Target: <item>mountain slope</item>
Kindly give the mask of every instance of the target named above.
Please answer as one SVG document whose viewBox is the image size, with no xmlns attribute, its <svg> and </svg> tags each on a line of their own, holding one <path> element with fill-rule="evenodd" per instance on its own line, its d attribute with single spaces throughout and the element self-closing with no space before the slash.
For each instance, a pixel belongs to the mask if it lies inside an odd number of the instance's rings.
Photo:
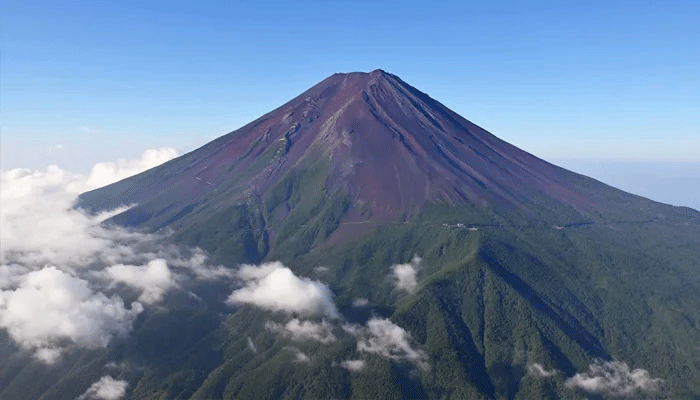
<svg viewBox="0 0 700 400">
<path fill-rule="evenodd" d="M 225 306 L 224 301 L 231 289 L 224 284 L 209 284 L 191 289 L 199 300 L 174 290 L 159 307 L 147 308 L 128 337 L 116 339 L 105 349 L 77 351 L 57 365 L 48 367 L 18 353 L 7 340 L 0 340 L 0 352 L 11 358 L 0 366 L 0 398 L 62 398 L 79 396 L 110 362 L 137 367 L 120 369 L 117 375 L 129 383 L 129 398 L 457 398 L 514 399 L 613 397 L 620 391 L 581 392 L 566 382 L 599 359 L 643 369 L 665 382 L 655 391 L 633 390 L 622 396 L 700 399 L 700 212 L 652 202 L 547 163 L 496 138 L 393 75 L 380 71 L 333 75 L 286 104 L 243 127 L 185 155 L 136 176 L 80 196 L 78 206 L 94 212 L 125 205 L 138 204 L 108 221 L 148 231 L 168 232 L 170 242 L 206 249 L 213 261 L 235 269 L 239 264 L 281 261 L 298 276 L 328 283 L 341 319 L 328 321 L 334 340 L 299 340 L 277 331 L 290 320 L 285 315 L 246 305 Z M 382 354 L 371 327 L 401 336 L 387 321 L 407 331 L 405 346 Z M 418 281 L 407 290 L 398 286 L 394 265 L 412 264 Z M 362 370 L 348 368 L 351 360 L 364 362 Z M 25 383 L 41 374 L 41 384 L 29 387 Z"/>
<path fill-rule="evenodd" d="M 268 249 L 299 233 L 300 226 L 322 236 L 319 242 L 341 243 L 362 234 L 367 226 L 388 221 L 406 221 L 419 213 L 427 203 L 460 204 L 492 209 L 497 216 L 520 214 L 559 226 L 585 222 L 640 221 L 684 215 L 682 210 L 651 203 L 550 164 L 504 142 L 458 115 L 393 75 L 377 70 L 370 73 L 334 74 L 284 105 L 241 128 L 177 159 L 121 182 L 81 195 L 78 206 L 95 211 L 136 204 L 133 208 L 113 219 L 120 225 L 193 232 L 220 219 L 221 213 L 250 214 L 255 226 L 238 226 L 237 232 L 254 232 L 239 238 L 246 246 L 247 261 L 260 261 Z M 315 244 L 301 238 L 303 252 Z"/>
<path fill-rule="evenodd" d="M 502 141 L 454 113 L 393 75 L 378 70 L 368 74 L 354 73 L 333 75 L 286 104 L 243 127 L 167 164 L 117 184 L 81 196 L 81 206 L 92 208 L 138 203 L 139 207 L 129 212 L 138 225 L 146 218 L 150 226 L 169 225 L 178 215 L 198 210 L 208 202 L 260 202 L 274 208 L 297 183 L 288 177 L 291 172 L 313 170 L 323 178 L 319 188 L 329 194 L 341 191 L 349 197 L 348 214 L 344 220 L 384 220 L 413 215 L 426 202 L 435 201 L 526 209 L 534 196 L 540 195 L 580 210 L 589 210 L 596 201 L 572 187 L 578 177 L 536 158 Z M 148 209 L 164 207 L 169 211 L 154 218 Z M 371 210 L 371 217 L 363 218 L 362 211 Z"/>
</svg>

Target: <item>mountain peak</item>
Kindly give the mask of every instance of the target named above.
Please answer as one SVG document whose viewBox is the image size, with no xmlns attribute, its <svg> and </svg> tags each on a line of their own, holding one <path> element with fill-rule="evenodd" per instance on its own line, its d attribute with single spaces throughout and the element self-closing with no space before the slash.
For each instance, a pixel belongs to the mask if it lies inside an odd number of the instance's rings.
<svg viewBox="0 0 700 400">
<path fill-rule="evenodd" d="M 426 203 L 441 202 L 523 210 L 528 208 L 533 198 L 543 198 L 581 210 L 589 208 L 592 200 L 574 189 L 570 174 L 502 141 L 390 73 L 378 69 L 368 73 L 356 72 L 332 75 L 282 106 L 239 129 L 148 173 L 159 182 L 141 183 L 151 190 L 114 198 L 116 205 L 138 203 L 144 205 L 168 191 L 170 197 L 179 199 L 173 209 L 212 201 L 213 191 L 227 195 L 220 200 L 229 203 L 255 203 L 274 208 L 283 220 L 296 206 L 288 199 L 297 190 L 304 190 L 304 196 L 332 197 L 340 194 L 343 199 L 343 221 L 383 221 L 409 217 L 418 213 Z"/>
<path fill-rule="evenodd" d="M 386 77 L 387 76 L 395 76 L 381 69 L 375 69 L 375 70 L 368 72 L 356 71 L 344 73 L 335 73 L 331 76 L 344 76 L 342 77 L 354 75 L 361 76 L 367 76 L 373 78 L 382 76 Z"/>
<path fill-rule="evenodd" d="M 397 79 L 397 77 L 380 69 L 369 72 L 358 72 L 336 73 L 323 80 L 309 90 L 319 89 L 323 90 L 336 85 L 340 85 L 341 89 L 346 91 L 342 95 L 347 95 L 348 91 L 357 91 L 359 92 L 368 90 L 372 86 L 376 85 L 379 83 Z"/>
</svg>

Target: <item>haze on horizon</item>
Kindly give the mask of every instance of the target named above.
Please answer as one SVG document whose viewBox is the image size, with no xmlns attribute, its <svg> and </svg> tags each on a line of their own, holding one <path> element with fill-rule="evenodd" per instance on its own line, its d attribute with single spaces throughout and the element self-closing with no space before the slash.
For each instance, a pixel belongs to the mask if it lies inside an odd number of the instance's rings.
<svg viewBox="0 0 700 400">
<path fill-rule="evenodd" d="M 660 201 L 700 208 L 700 114 L 700 78 L 696 68 L 700 63 L 700 43 L 688 39 L 700 34 L 695 18 L 700 12 L 696 2 L 682 1 L 669 5 L 650 2 L 595 2 L 583 9 L 541 2 L 527 6 L 513 2 L 486 5 L 452 2 L 433 8 L 406 1 L 401 7 L 355 2 L 232 5 L 136 3 L 104 4 L 31 1 L 6 5 L 2 17 L 2 146 L 0 163 L 3 170 L 19 167 L 44 170 L 50 163 L 83 174 L 100 161 L 137 158 L 147 148 L 174 147 L 182 154 L 237 128 L 285 102 L 331 73 L 382 69 L 395 74 L 493 134 L 541 158 L 628 191 Z"/>
</svg>

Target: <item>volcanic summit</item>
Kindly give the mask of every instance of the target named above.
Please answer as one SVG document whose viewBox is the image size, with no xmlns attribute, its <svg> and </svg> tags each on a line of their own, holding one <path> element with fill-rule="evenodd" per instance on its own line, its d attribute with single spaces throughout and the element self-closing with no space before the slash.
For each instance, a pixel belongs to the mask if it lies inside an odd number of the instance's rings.
<svg viewBox="0 0 700 400">
<path fill-rule="evenodd" d="M 534 198 L 542 198 L 584 212 L 592 207 L 593 199 L 576 188 L 577 175 L 548 163 L 499 139 L 393 75 L 379 69 L 368 73 L 334 74 L 282 106 L 235 131 L 162 166 L 104 190 L 83 194 L 81 204 L 88 208 L 104 208 L 138 203 L 123 219 L 138 225 L 159 215 L 150 225 L 168 224 L 174 221 L 163 218 L 166 214 L 177 219 L 215 199 L 228 204 L 257 202 L 264 203 L 273 189 L 277 196 L 286 197 L 307 179 L 294 179 L 291 174 L 303 173 L 313 180 L 314 187 L 305 187 L 304 196 L 344 194 L 345 200 L 342 222 L 405 220 L 416 214 L 427 201 L 474 205 L 524 211 L 528 209 Z M 284 218 L 293 208 L 286 199 L 275 205 L 277 217 Z M 152 202 L 157 202 L 158 210 L 151 210 Z"/>
</svg>

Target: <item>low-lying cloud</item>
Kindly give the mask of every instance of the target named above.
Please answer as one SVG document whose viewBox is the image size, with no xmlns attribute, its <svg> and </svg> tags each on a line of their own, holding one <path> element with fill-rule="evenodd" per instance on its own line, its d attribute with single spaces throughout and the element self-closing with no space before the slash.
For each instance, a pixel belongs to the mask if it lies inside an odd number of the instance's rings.
<svg viewBox="0 0 700 400">
<path fill-rule="evenodd" d="M 64 170 L 54 165 L 43 171 L 16 169 L 0 172 L 0 284 L 0 325 L 19 346 L 32 352 L 35 358 L 52 363 L 67 349 L 74 346 L 93 348 L 106 346 L 112 338 L 128 334 L 136 317 L 143 309 L 142 305 L 159 301 L 167 291 L 190 279 L 213 279 L 233 275 L 229 269 L 207 266 L 205 254 L 195 249 L 185 257 L 176 246 L 164 244 L 162 235 L 152 235 L 134 232 L 123 228 L 101 224 L 106 218 L 123 211 L 127 207 L 98 215 L 91 215 L 73 207 L 76 197 L 81 193 L 146 170 L 175 157 L 178 153 L 173 149 L 165 148 L 146 151 L 139 159 L 96 164 L 87 175 Z M 115 283 L 128 285 L 140 291 L 139 301 L 128 305 L 114 290 Z"/>
<path fill-rule="evenodd" d="M 105 347 L 112 337 L 126 334 L 131 328 L 134 319 L 143 309 L 142 304 L 134 302 L 128 310 L 124 305 L 122 299 L 116 296 L 108 297 L 101 293 L 95 293 L 89 287 L 87 281 L 73 276 L 52 266 L 30 272 L 23 276 L 18 288 L 0 292 L 0 327 L 5 328 L 11 337 L 21 346 L 35 351 L 35 356 L 47 362 L 53 362 L 60 354 L 63 342 L 67 340 L 76 345 L 89 348 Z"/>
<path fill-rule="evenodd" d="M 308 355 L 304 353 L 299 349 L 291 346 L 289 347 L 284 348 L 291 351 L 294 353 L 294 357 L 291 362 L 298 363 L 310 363 L 311 359 Z"/>
<path fill-rule="evenodd" d="M 359 372 L 363 370 L 366 364 L 367 363 L 363 360 L 345 360 L 340 363 L 341 367 L 353 372 Z"/>
<path fill-rule="evenodd" d="M 417 276 L 422 259 L 417 255 L 407 264 L 397 264 L 392 267 L 393 275 L 395 281 L 395 285 L 398 290 L 402 290 L 413 294 L 417 288 L 418 284 Z"/>
<path fill-rule="evenodd" d="M 130 161 L 124 160 L 114 163 L 102 163 L 95 165 L 89 175 L 73 173 L 52 165 L 44 171 L 35 171 L 21 168 L 0 172 L 0 224 L 3 228 L 0 232 L 0 263 L 5 264 L 10 260 L 24 264 L 86 265 L 94 255 L 112 249 L 114 235 L 126 234 L 123 230 L 111 230 L 99 224 L 111 214 L 93 216 L 72 208 L 73 202 L 80 193 L 97 188 L 151 168 L 178 155 L 173 148 L 147 150 L 140 159 Z"/>
<path fill-rule="evenodd" d="M 257 354 L 257 349 L 251 338 L 252 337 L 247 337 L 247 343 L 249 348 L 253 353 Z"/>
<path fill-rule="evenodd" d="M 102 377 L 90 386 L 85 393 L 78 397 L 78 400 L 119 400 L 125 396 L 128 386 L 128 382 L 121 380 L 116 380 L 110 376 L 107 375 Z"/>
<path fill-rule="evenodd" d="M 145 151 L 139 159 L 118 159 L 117 161 L 103 162 L 94 165 L 91 170 L 86 181 L 86 185 L 92 188 L 97 188 L 121 180 L 162 164 L 178 156 L 178 152 L 173 148 L 165 147 L 166 148 L 149 149 Z"/>
<path fill-rule="evenodd" d="M 365 326 L 353 325 L 344 325 L 343 329 L 357 337 L 357 347 L 358 351 L 372 353 L 396 361 L 407 361 L 424 370 L 429 369 L 428 359 L 427 355 L 421 350 L 413 348 L 409 342 L 411 338 L 410 334 L 400 327 L 389 320 L 375 317 L 369 320 Z"/>
<path fill-rule="evenodd" d="M 354 298 L 352 302 L 352 306 L 356 308 L 365 307 L 369 305 L 369 300 L 365 298 Z"/>
<path fill-rule="evenodd" d="M 328 286 L 319 281 L 298 277 L 288 268 L 279 262 L 270 262 L 259 266 L 245 265 L 239 268 L 237 275 L 243 282 L 243 287 L 233 292 L 226 301 L 230 304 L 246 303 L 268 310 L 313 317 L 327 317 L 331 319 L 338 319 L 340 315 L 333 301 L 333 296 Z"/>
<path fill-rule="evenodd" d="M 294 318 L 285 324 L 281 324 L 269 321 L 265 325 L 266 328 L 272 331 L 281 333 L 284 336 L 294 341 L 306 341 L 310 340 L 325 343 L 335 342 L 337 339 L 333 332 L 333 325 L 325 320 L 320 322 L 304 321 Z"/>
<path fill-rule="evenodd" d="M 161 300 L 167 290 L 175 285 L 172 275 L 164 259 L 156 259 L 143 266 L 138 266 L 119 264 L 106 268 L 105 272 L 108 277 L 115 282 L 119 282 L 140 289 L 142 292 L 138 300 L 141 302 L 149 304 L 157 302 Z"/>
<path fill-rule="evenodd" d="M 582 373 L 578 373 L 565 381 L 565 388 L 580 390 L 590 394 L 612 397 L 623 397 L 632 395 L 637 392 L 653 392 L 659 390 L 664 380 L 651 378 L 649 372 L 643 369 L 637 369 L 631 370 L 626 363 L 614 360 L 606 362 L 598 361 L 590 365 L 588 371 Z"/>
<path fill-rule="evenodd" d="M 529 375 L 536 378 L 547 378 L 552 377 L 559 372 L 556 370 L 546 370 L 541 364 L 537 363 L 527 364 L 526 368 Z"/>
</svg>

